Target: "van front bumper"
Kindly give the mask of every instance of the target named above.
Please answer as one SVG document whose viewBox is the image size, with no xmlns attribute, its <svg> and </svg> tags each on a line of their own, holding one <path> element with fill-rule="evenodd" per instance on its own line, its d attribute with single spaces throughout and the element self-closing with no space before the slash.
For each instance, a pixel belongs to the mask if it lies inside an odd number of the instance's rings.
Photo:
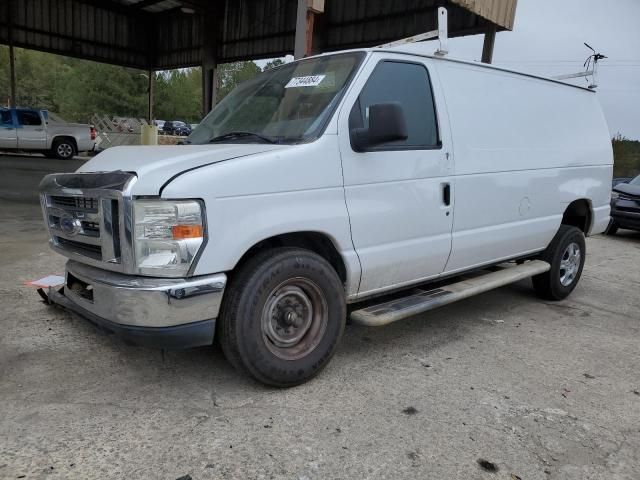
<svg viewBox="0 0 640 480">
<path fill-rule="evenodd" d="M 208 345 L 213 342 L 215 325 L 227 280 L 225 273 L 181 279 L 155 278 L 126 275 L 107 271 L 69 260 L 66 267 L 66 282 L 63 291 L 48 290 L 47 296 L 50 303 L 57 304 L 86 319 L 104 331 L 118 335 L 130 343 L 159 348 L 185 348 Z"/>
</svg>

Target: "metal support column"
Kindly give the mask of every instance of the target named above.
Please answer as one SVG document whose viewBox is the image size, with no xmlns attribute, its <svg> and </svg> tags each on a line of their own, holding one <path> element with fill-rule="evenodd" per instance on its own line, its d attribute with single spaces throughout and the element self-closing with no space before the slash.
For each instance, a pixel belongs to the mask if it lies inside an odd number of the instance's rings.
<svg viewBox="0 0 640 480">
<path fill-rule="evenodd" d="M 149 125 L 154 125 L 154 113 L 153 109 L 154 99 L 154 85 L 155 73 L 153 70 L 149 70 L 148 73 L 148 119 Z"/>
<path fill-rule="evenodd" d="M 296 29 L 294 47 L 294 58 L 299 59 L 313 54 L 313 44 L 315 17 L 316 15 L 324 12 L 324 0 L 298 0 L 296 23 Z"/>
<path fill-rule="evenodd" d="M 208 9 L 204 12 L 203 19 L 203 47 L 202 70 L 202 86 L 203 116 L 205 116 L 212 110 L 216 103 L 217 77 L 217 64 L 216 51 L 217 47 L 216 36 L 216 11 L 213 9 Z"/>
<path fill-rule="evenodd" d="M 294 58 L 297 59 L 304 57 L 306 49 L 306 41 L 307 37 L 306 33 L 307 19 L 307 0 L 298 0 L 297 10 L 295 39 L 294 50 Z"/>
<path fill-rule="evenodd" d="M 10 67 L 10 107 L 15 108 L 16 106 L 16 84 L 15 65 L 14 48 L 11 43 L 9 47 Z"/>
<path fill-rule="evenodd" d="M 484 41 L 481 62 L 491 64 L 492 60 L 495 42 L 496 32 L 496 27 L 492 26 L 487 28 L 484 37 Z"/>
<path fill-rule="evenodd" d="M 10 75 L 10 107 L 15 108 L 16 106 L 16 85 L 15 62 L 15 55 L 13 43 L 13 12 L 12 3 L 9 3 L 7 7 L 8 13 L 8 20 L 9 53 Z"/>
<path fill-rule="evenodd" d="M 203 93 L 203 116 L 205 116 L 212 110 L 216 103 L 217 79 L 217 70 L 215 61 L 203 61 L 202 69 Z"/>
</svg>

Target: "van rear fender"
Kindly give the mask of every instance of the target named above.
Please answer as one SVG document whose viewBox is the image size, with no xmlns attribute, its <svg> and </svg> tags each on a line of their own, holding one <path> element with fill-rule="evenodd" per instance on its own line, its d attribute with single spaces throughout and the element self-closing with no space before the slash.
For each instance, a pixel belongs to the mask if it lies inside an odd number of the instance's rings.
<svg viewBox="0 0 640 480">
<path fill-rule="evenodd" d="M 561 223 L 564 225 L 569 225 L 577 227 L 586 235 L 589 233 L 592 225 L 593 217 L 593 209 L 591 201 L 583 198 L 571 202 L 565 209 Z"/>
</svg>

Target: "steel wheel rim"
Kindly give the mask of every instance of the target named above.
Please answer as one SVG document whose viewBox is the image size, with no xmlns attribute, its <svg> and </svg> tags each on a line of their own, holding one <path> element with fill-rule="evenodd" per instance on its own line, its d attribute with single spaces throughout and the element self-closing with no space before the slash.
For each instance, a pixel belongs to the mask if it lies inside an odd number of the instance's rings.
<svg viewBox="0 0 640 480">
<path fill-rule="evenodd" d="M 561 258 L 559 272 L 560 278 L 560 282 L 564 287 L 571 285 L 574 281 L 578 273 L 581 263 L 581 253 L 579 245 L 573 241 L 566 248 Z"/>
<path fill-rule="evenodd" d="M 68 144 L 63 143 L 63 144 L 58 145 L 57 149 L 57 153 L 61 156 L 63 157 L 67 157 L 71 155 L 73 151 L 71 146 Z"/>
<path fill-rule="evenodd" d="M 328 322 L 328 308 L 326 300 L 319 286 L 309 279 L 301 277 L 294 277 L 283 282 L 272 290 L 263 308 L 261 323 L 262 336 L 266 346 L 274 355 L 285 360 L 295 360 L 306 356 L 316 348 L 322 339 L 326 330 Z"/>
</svg>

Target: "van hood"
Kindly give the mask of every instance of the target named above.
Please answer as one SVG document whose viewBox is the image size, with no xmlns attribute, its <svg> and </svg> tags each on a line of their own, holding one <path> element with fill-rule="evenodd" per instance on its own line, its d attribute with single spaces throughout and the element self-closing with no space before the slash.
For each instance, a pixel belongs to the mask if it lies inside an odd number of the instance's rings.
<svg viewBox="0 0 640 480">
<path fill-rule="evenodd" d="M 280 149 L 291 148 L 286 145 L 256 144 L 218 144 L 212 145 L 131 146 L 112 147 L 102 152 L 79 168 L 77 172 L 100 172 L 120 170 L 127 172 L 134 172 L 138 178 L 135 184 L 133 194 L 138 195 L 158 195 L 162 187 L 171 179 L 182 172 L 218 162 Z"/>
</svg>

